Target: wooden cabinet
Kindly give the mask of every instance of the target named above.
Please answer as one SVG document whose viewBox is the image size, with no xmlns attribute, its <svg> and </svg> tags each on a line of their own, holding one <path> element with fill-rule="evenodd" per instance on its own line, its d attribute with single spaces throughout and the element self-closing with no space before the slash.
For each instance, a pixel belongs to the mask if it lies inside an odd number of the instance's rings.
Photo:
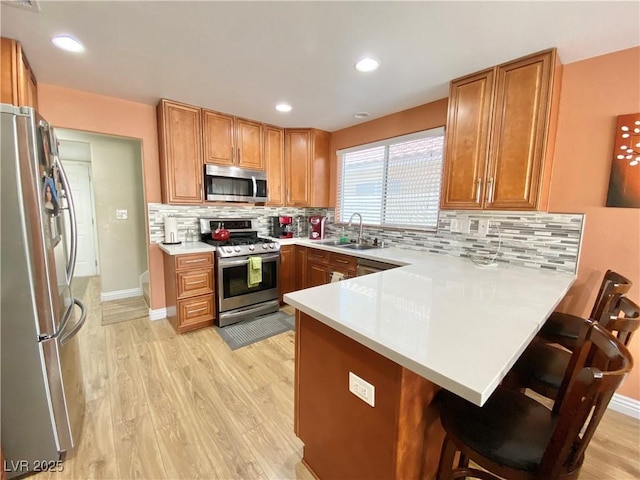
<svg viewBox="0 0 640 480">
<path fill-rule="evenodd" d="M 315 129 L 285 129 L 285 135 L 284 160 L 285 172 L 285 205 L 299 207 L 327 207 L 329 203 L 329 147 L 330 133 Z"/>
<path fill-rule="evenodd" d="M 236 166 L 256 170 L 264 170 L 263 139 L 263 126 L 259 123 L 225 114 L 204 109 L 202 113 L 204 153 L 204 163 L 208 163 L 226 166 Z"/>
<path fill-rule="evenodd" d="M 214 266 L 213 252 L 200 253 L 179 255 L 164 255 L 165 291 L 167 306 L 167 317 L 179 334 L 184 332 L 212 325 L 215 317 L 214 284 L 213 270 Z"/>
<path fill-rule="evenodd" d="M 278 282 L 280 294 L 280 302 L 283 303 L 283 295 L 296 290 L 296 273 L 295 262 L 296 258 L 295 253 L 295 245 L 283 245 L 280 249 L 280 262 L 278 276 Z"/>
<path fill-rule="evenodd" d="M 11 104 L 18 106 L 29 106 L 38 109 L 37 90 L 37 83 L 35 75 L 28 62 L 20 43 L 14 40 L 6 38 L 1 38 L 0 59 L 0 102 Z"/>
<path fill-rule="evenodd" d="M 295 251 L 295 289 L 298 290 L 305 288 L 307 282 L 306 281 L 307 254 L 307 248 L 302 246 L 296 246 Z"/>
<path fill-rule="evenodd" d="M 160 167 L 163 203 L 178 204 L 199 204 L 203 202 L 203 173 L 202 150 L 201 109 L 194 107 L 163 99 L 157 107 L 159 140 Z"/>
<path fill-rule="evenodd" d="M 347 278 L 356 276 L 356 267 L 357 261 L 355 257 L 313 248 L 307 248 L 306 269 L 304 288 L 322 285 L 330 282 L 332 273 L 337 272 L 342 273 Z"/>
<path fill-rule="evenodd" d="M 264 148 L 263 146 L 265 164 L 267 175 L 268 197 L 267 206 L 281 206 L 285 205 L 285 201 L 284 184 L 285 180 L 284 165 L 284 129 L 267 125 L 264 129 Z"/>
<path fill-rule="evenodd" d="M 441 202 L 441 209 L 545 210 L 547 203 L 547 194 L 555 134 L 555 122 L 559 89 L 560 70 L 555 49 L 551 49 L 451 81 L 447 125 L 447 138 Z"/>
</svg>

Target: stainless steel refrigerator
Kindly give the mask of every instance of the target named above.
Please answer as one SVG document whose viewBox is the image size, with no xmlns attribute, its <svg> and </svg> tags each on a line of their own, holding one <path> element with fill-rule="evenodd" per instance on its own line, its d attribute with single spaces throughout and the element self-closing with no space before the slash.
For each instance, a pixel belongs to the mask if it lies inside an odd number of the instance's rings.
<svg viewBox="0 0 640 480">
<path fill-rule="evenodd" d="M 60 462 L 74 453 L 82 427 L 85 405 L 77 334 L 86 320 L 86 310 L 81 301 L 73 297 L 72 284 L 77 246 L 77 233 L 73 201 L 64 170 L 58 156 L 58 147 L 52 127 L 31 108 L 0 104 L 1 165 L 0 172 L 1 201 L 0 234 L 1 305 L 0 310 L 1 374 L 1 446 L 5 459 L 3 467 L 10 478 L 32 471 L 62 468 Z"/>
</svg>

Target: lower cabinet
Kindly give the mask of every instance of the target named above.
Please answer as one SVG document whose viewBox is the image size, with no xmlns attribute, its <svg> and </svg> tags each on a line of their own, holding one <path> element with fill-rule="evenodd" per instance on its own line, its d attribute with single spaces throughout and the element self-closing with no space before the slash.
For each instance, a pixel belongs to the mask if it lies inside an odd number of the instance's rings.
<svg viewBox="0 0 640 480">
<path fill-rule="evenodd" d="M 215 317 L 214 284 L 213 272 L 214 262 L 213 252 L 178 255 L 164 255 L 165 289 L 167 308 L 167 317 L 179 334 L 184 332 L 212 325 Z"/>
<path fill-rule="evenodd" d="M 312 248 L 307 248 L 307 254 L 305 284 L 305 288 L 322 285 L 329 283 L 333 272 L 342 273 L 346 279 L 356 275 L 356 257 L 326 251 Z"/>
<path fill-rule="evenodd" d="M 280 303 L 283 303 L 283 295 L 296 290 L 296 270 L 295 259 L 296 261 L 295 253 L 296 245 L 283 245 L 280 249 L 280 262 L 278 274 L 278 281 L 280 296 Z"/>
</svg>

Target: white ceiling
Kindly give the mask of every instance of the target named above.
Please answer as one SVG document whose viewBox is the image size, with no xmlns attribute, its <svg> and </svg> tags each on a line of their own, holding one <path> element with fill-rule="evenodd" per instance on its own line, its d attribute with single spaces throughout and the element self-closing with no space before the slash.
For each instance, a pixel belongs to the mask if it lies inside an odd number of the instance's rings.
<svg viewBox="0 0 640 480">
<path fill-rule="evenodd" d="M 549 47 L 557 47 L 563 64 L 640 45 L 640 1 L 552 2 L 267 2 L 199 2 L 107 1 L 65 2 L 41 0 L 39 13 L 1 4 L 0 34 L 20 40 L 39 81 L 155 105 L 163 97 L 285 127 L 315 127 L 331 131 L 366 121 L 353 119 L 354 112 L 369 111 L 371 119 L 446 97 L 451 79 Z M 85 44 L 84 54 L 71 54 L 54 48 L 50 37 L 61 32 L 73 35 Z M 374 56 L 382 64 L 377 71 L 364 75 L 352 67 L 364 55 Z M 288 101 L 294 108 L 288 115 L 274 111 L 276 102 Z"/>
</svg>

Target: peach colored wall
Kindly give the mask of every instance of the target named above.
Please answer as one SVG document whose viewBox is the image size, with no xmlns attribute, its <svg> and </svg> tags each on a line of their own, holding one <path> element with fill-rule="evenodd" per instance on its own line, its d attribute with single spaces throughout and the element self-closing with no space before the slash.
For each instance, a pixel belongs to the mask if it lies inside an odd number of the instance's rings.
<svg viewBox="0 0 640 480">
<path fill-rule="evenodd" d="M 337 158 L 335 154 L 337 150 L 376 141 L 446 125 L 448 99 L 446 98 L 392 114 L 351 127 L 336 131 L 331 134 L 331 142 L 330 146 L 331 160 L 330 205 L 335 207 L 336 193 Z"/>
<path fill-rule="evenodd" d="M 156 112 L 155 106 L 143 104 L 47 84 L 39 83 L 38 88 L 39 111 L 53 126 L 58 127 L 140 139 L 142 143 L 144 185 L 146 202 L 161 202 Z M 165 306 L 162 254 L 157 245 L 149 245 L 149 268 L 151 295 L 151 307 L 157 309 Z"/>
<path fill-rule="evenodd" d="M 636 302 L 640 302 L 640 209 L 605 207 L 612 157 L 616 116 L 640 112 L 640 46 L 566 65 L 564 69 L 549 204 L 549 210 L 556 212 L 582 212 L 586 217 L 577 281 L 560 308 L 566 312 L 588 316 L 604 272 L 608 269 L 613 269 L 628 277 L 635 284 L 628 296 Z M 640 400 L 640 335 L 635 335 L 630 348 L 636 361 L 636 366 L 617 393 Z"/>
</svg>

